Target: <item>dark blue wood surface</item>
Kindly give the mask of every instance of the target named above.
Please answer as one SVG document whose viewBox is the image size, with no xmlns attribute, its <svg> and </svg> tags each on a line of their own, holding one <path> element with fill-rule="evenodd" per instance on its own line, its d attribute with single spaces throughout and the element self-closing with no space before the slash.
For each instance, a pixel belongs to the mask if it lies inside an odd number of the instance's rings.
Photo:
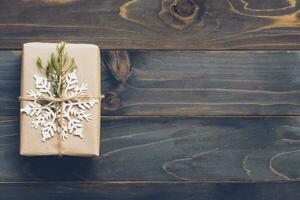
<svg viewBox="0 0 300 200">
<path fill-rule="evenodd" d="M 0 0 L 0 200 L 59 200 L 83 200 L 87 199 L 114 200 L 118 199 L 135 200 L 160 200 L 164 199 L 205 200 L 300 200 L 300 117 L 300 57 L 299 0 L 135 0 Z M 17 99 L 20 91 L 21 55 L 22 44 L 30 41 L 92 43 L 100 45 L 102 58 L 102 90 L 105 97 L 102 103 L 101 156 L 97 158 L 53 157 L 19 157 L 19 103 Z"/>
</svg>

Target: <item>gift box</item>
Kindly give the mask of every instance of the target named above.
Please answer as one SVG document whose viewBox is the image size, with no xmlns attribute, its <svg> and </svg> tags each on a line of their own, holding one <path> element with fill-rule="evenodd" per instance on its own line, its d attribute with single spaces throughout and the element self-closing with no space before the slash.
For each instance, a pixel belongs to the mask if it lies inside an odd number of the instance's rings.
<svg viewBox="0 0 300 200">
<path fill-rule="evenodd" d="M 26 156 L 62 155 L 91 157 L 99 155 L 100 143 L 100 102 L 101 98 L 100 63 L 100 52 L 98 46 L 89 44 L 41 43 L 26 43 L 23 47 L 23 53 L 21 79 L 21 89 L 20 102 L 21 106 L 20 119 L 20 154 Z"/>
</svg>

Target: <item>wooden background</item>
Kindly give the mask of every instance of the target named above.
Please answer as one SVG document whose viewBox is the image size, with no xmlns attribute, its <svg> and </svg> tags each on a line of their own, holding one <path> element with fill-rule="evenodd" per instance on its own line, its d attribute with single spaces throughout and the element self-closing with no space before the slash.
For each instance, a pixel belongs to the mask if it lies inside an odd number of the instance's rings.
<svg viewBox="0 0 300 200">
<path fill-rule="evenodd" d="M 300 20 L 300 0 L 87 0 L 0 0 L 0 199 L 40 199 L 44 200 L 73 199 L 152 199 L 254 200 L 258 199 L 289 200 L 299 200 L 300 160 L 300 50 Z M 98 44 L 102 50 L 102 90 L 106 97 L 102 103 L 101 156 L 97 158 L 49 157 L 28 158 L 19 156 L 19 105 L 18 100 L 20 85 L 21 51 L 23 43 L 33 41 L 58 42 L 63 40 L 69 42 L 84 42 Z"/>
</svg>

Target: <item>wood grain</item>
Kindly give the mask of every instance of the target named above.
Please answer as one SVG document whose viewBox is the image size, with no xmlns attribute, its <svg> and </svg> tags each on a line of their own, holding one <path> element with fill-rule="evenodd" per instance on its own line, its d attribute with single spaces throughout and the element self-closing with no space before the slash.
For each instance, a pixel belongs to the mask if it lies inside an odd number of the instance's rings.
<svg viewBox="0 0 300 200">
<path fill-rule="evenodd" d="M 237 181 L 241 182 L 258 181 L 300 181 L 300 137 L 299 133 L 300 127 L 300 117 L 103 117 L 101 132 L 101 156 L 93 159 L 88 158 L 56 157 L 35 157 L 31 158 L 18 156 L 19 148 L 19 120 L 14 117 L 2 117 L 0 124 L 0 160 L 5 162 L 0 162 L 0 182 L 47 181 L 184 181 L 202 181 L 226 182 Z"/>
<path fill-rule="evenodd" d="M 298 50 L 300 46 L 300 0 L 100 0 L 0 0 L 0 78 L 0 200 L 35 199 L 47 200 L 66 199 L 139 199 L 234 200 L 251 200 L 255 199 L 290 200 L 299 199 L 300 163 L 300 106 L 299 102 L 300 92 L 300 52 L 286 50 Z M 105 49 L 102 53 L 102 90 L 106 97 L 102 102 L 101 156 L 93 159 L 69 157 L 19 157 L 19 101 L 21 51 L 22 44 L 29 41 L 94 43 Z M 211 50 L 271 50 L 281 51 L 215 51 Z M 161 49 L 173 51 L 145 51 Z M 181 50 L 210 50 L 205 51 L 185 51 Z"/>
<path fill-rule="evenodd" d="M 103 60 L 102 71 L 102 89 L 106 97 L 103 102 L 103 115 L 128 115 L 132 116 L 141 115 L 240 115 L 300 115 L 299 99 L 300 95 L 300 51 L 246 51 L 224 52 L 174 51 L 170 52 L 162 51 L 132 51 L 128 52 L 102 51 Z M 16 98 L 19 96 L 21 55 L 20 51 L 0 51 L 0 115 L 19 115 L 19 103 Z"/>
<path fill-rule="evenodd" d="M 114 0 L 69 0 L 65 1 L 53 0 L 0 0 L 0 49 L 20 49 L 23 42 L 36 41 L 58 41 L 94 43 L 105 49 L 192 49 L 213 50 L 236 49 L 300 49 L 300 39 L 299 0 L 291 0 L 262 1 L 258 0 Z"/>
<path fill-rule="evenodd" d="M 103 199 L 108 200 L 115 200 L 119 199 L 128 200 L 163 200 L 168 199 L 183 200 L 215 200 L 219 199 L 226 200 L 267 200 L 265 199 L 280 200 L 284 199 L 291 200 L 298 200 L 300 197 L 298 182 L 282 183 L 200 183 L 194 182 L 190 183 L 174 182 L 169 182 L 165 183 L 22 183 L 0 184 L 0 199 L 19 200 L 30 200 L 34 199 L 45 200 L 55 200 L 59 199 L 70 200 L 80 200 L 84 199 L 95 200 Z"/>
</svg>

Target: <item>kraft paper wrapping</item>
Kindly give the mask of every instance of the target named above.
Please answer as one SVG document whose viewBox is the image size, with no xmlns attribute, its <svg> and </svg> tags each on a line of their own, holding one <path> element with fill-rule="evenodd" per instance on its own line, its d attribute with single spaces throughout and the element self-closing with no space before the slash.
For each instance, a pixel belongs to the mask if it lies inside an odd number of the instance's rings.
<svg viewBox="0 0 300 200">
<path fill-rule="evenodd" d="M 83 125 L 83 138 L 71 135 L 66 140 L 62 141 L 59 150 L 59 136 L 58 134 L 42 143 L 41 128 L 36 129 L 31 127 L 32 118 L 23 113 L 20 114 L 20 154 L 26 156 L 62 155 L 79 156 L 84 156 L 88 157 L 99 156 L 100 142 L 100 109 L 101 101 L 88 112 L 94 116 L 92 120 L 88 122 L 82 121 Z M 78 83 L 88 83 L 88 95 L 93 96 L 101 96 L 101 83 L 100 79 L 101 75 L 100 64 L 100 52 L 98 46 L 87 44 L 71 44 L 67 43 L 65 49 L 69 57 L 74 58 L 77 65 L 76 73 L 78 78 Z M 56 52 L 57 43 L 28 43 L 23 45 L 23 55 L 21 81 L 21 96 L 25 96 L 27 91 L 31 89 L 35 89 L 34 75 L 40 75 L 45 77 L 44 72 L 39 69 L 36 64 L 37 58 L 40 57 L 45 62 L 50 59 L 51 53 Z M 29 102 L 21 101 L 21 109 Z"/>
</svg>

